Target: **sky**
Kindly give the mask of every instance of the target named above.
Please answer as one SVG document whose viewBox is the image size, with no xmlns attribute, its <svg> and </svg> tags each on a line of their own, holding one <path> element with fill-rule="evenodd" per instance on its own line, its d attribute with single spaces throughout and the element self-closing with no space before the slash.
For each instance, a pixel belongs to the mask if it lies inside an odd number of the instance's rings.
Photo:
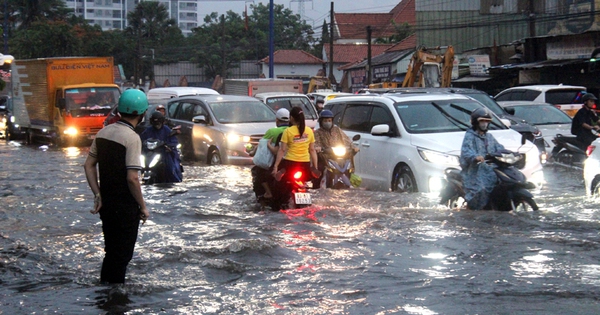
<svg viewBox="0 0 600 315">
<path fill-rule="evenodd" d="M 274 0 L 274 4 L 281 5 L 299 15 L 299 8 L 300 4 L 304 4 L 304 9 L 305 19 L 309 25 L 316 27 L 320 27 L 325 19 L 329 20 L 329 12 L 332 1 L 334 4 L 334 11 L 341 13 L 387 13 L 397 5 L 402 0 L 311 0 Z M 270 2 L 269 0 L 197 0 L 201 11 L 206 11 L 207 13 L 216 12 L 223 15 L 226 11 L 230 10 L 241 15 L 244 11 L 246 5 L 249 11 L 252 3 L 256 4 L 261 3 L 268 6 Z"/>
</svg>

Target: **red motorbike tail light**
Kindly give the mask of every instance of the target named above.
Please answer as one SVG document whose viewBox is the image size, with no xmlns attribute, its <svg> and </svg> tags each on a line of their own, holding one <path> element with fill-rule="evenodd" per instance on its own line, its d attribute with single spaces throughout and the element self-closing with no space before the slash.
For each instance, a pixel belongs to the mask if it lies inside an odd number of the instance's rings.
<svg viewBox="0 0 600 315">
<path fill-rule="evenodd" d="M 589 145 L 586 150 L 586 155 L 589 157 L 595 149 L 597 147 L 594 145 Z"/>
<path fill-rule="evenodd" d="M 301 179 L 303 174 L 302 171 L 296 171 L 293 176 L 294 178 L 294 179 L 298 180 Z"/>
</svg>

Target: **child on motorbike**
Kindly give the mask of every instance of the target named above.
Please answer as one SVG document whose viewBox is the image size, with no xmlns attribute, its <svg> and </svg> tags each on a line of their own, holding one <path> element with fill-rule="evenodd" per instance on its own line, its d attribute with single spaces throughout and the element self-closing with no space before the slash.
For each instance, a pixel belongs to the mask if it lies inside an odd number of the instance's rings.
<svg viewBox="0 0 600 315">
<path fill-rule="evenodd" d="M 164 154 L 165 162 L 165 182 L 182 182 L 182 173 L 181 160 L 177 149 L 178 141 L 171 129 L 165 125 L 165 118 L 163 114 L 157 111 L 151 114 L 150 121 L 151 126 L 147 127 L 140 135 L 142 142 L 148 139 L 157 139 L 163 141 L 166 145 Z"/>
<path fill-rule="evenodd" d="M 462 177 L 464 190 L 468 208 L 474 210 L 482 209 L 487 205 L 491 193 L 497 182 L 497 177 L 492 167 L 484 162 L 487 155 L 504 149 L 488 131 L 488 127 L 492 119 L 491 115 L 486 108 L 478 108 L 471 113 L 471 128 L 467 130 L 462 144 L 459 162 L 462 169 Z"/>
</svg>

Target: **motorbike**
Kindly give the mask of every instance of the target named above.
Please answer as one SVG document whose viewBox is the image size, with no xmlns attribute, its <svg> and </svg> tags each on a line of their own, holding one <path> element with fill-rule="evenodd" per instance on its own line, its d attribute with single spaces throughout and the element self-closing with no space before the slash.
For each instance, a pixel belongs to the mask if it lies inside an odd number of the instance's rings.
<svg viewBox="0 0 600 315">
<path fill-rule="evenodd" d="M 322 181 L 325 185 L 326 188 L 343 189 L 347 189 L 351 187 L 350 177 L 354 172 L 354 168 L 353 157 L 357 154 L 352 146 L 337 146 L 335 147 L 323 148 L 323 156 L 326 163 Z M 356 141 L 360 140 L 360 135 L 355 135 L 351 140 Z"/>
<path fill-rule="evenodd" d="M 180 150 L 176 147 L 169 147 L 164 141 L 152 138 L 144 141 L 142 145 L 141 163 L 142 165 L 142 183 L 150 185 L 156 183 L 163 183 L 167 182 L 167 172 L 165 159 L 165 155 L 174 150 Z"/>
<path fill-rule="evenodd" d="M 527 181 L 525 175 L 516 167 L 520 163 L 524 163 L 525 154 L 505 150 L 485 157 L 485 163 L 491 164 L 495 164 L 494 172 L 496 173 L 498 180 L 495 187 L 490 194 L 490 200 L 484 209 L 488 209 L 502 211 L 509 211 L 521 208 L 525 209 L 530 208 L 535 211 L 539 209 L 529 190 L 536 188 L 535 184 Z M 452 208 L 460 208 L 466 203 L 464 199 L 465 193 L 463 188 L 461 170 L 454 168 L 448 168 L 445 172 L 447 182 L 440 194 L 441 199 L 440 203 Z"/>
<path fill-rule="evenodd" d="M 552 162 L 568 166 L 583 167 L 583 163 L 587 157 L 586 150 L 582 149 L 583 145 L 576 138 L 576 136 L 566 136 L 561 134 L 557 134 L 553 140 L 555 146 L 552 151 L 550 157 Z"/>
<path fill-rule="evenodd" d="M 299 169 L 281 169 L 275 179 L 276 179 L 275 185 L 272 185 L 273 196 L 270 200 L 270 205 L 273 211 L 278 211 L 285 208 L 293 209 L 304 208 L 312 205 L 312 196 L 309 189 L 312 184 L 311 179 L 320 177 L 320 172 L 315 168 L 311 168 L 311 171 L 307 173 L 305 170 Z"/>
</svg>

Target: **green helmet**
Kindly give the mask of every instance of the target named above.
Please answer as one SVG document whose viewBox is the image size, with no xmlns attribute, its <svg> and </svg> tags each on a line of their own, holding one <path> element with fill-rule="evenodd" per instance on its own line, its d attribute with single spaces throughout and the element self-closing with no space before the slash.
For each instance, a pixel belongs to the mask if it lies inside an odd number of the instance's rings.
<svg viewBox="0 0 600 315">
<path fill-rule="evenodd" d="M 128 89 L 122 93 L 119 99 L 118 108 L 118 112 L 123 114 L 142 115 L 148 108 L 148 101 L 145 93 L 139 90 L 135 89 Z"/>
</svg>

